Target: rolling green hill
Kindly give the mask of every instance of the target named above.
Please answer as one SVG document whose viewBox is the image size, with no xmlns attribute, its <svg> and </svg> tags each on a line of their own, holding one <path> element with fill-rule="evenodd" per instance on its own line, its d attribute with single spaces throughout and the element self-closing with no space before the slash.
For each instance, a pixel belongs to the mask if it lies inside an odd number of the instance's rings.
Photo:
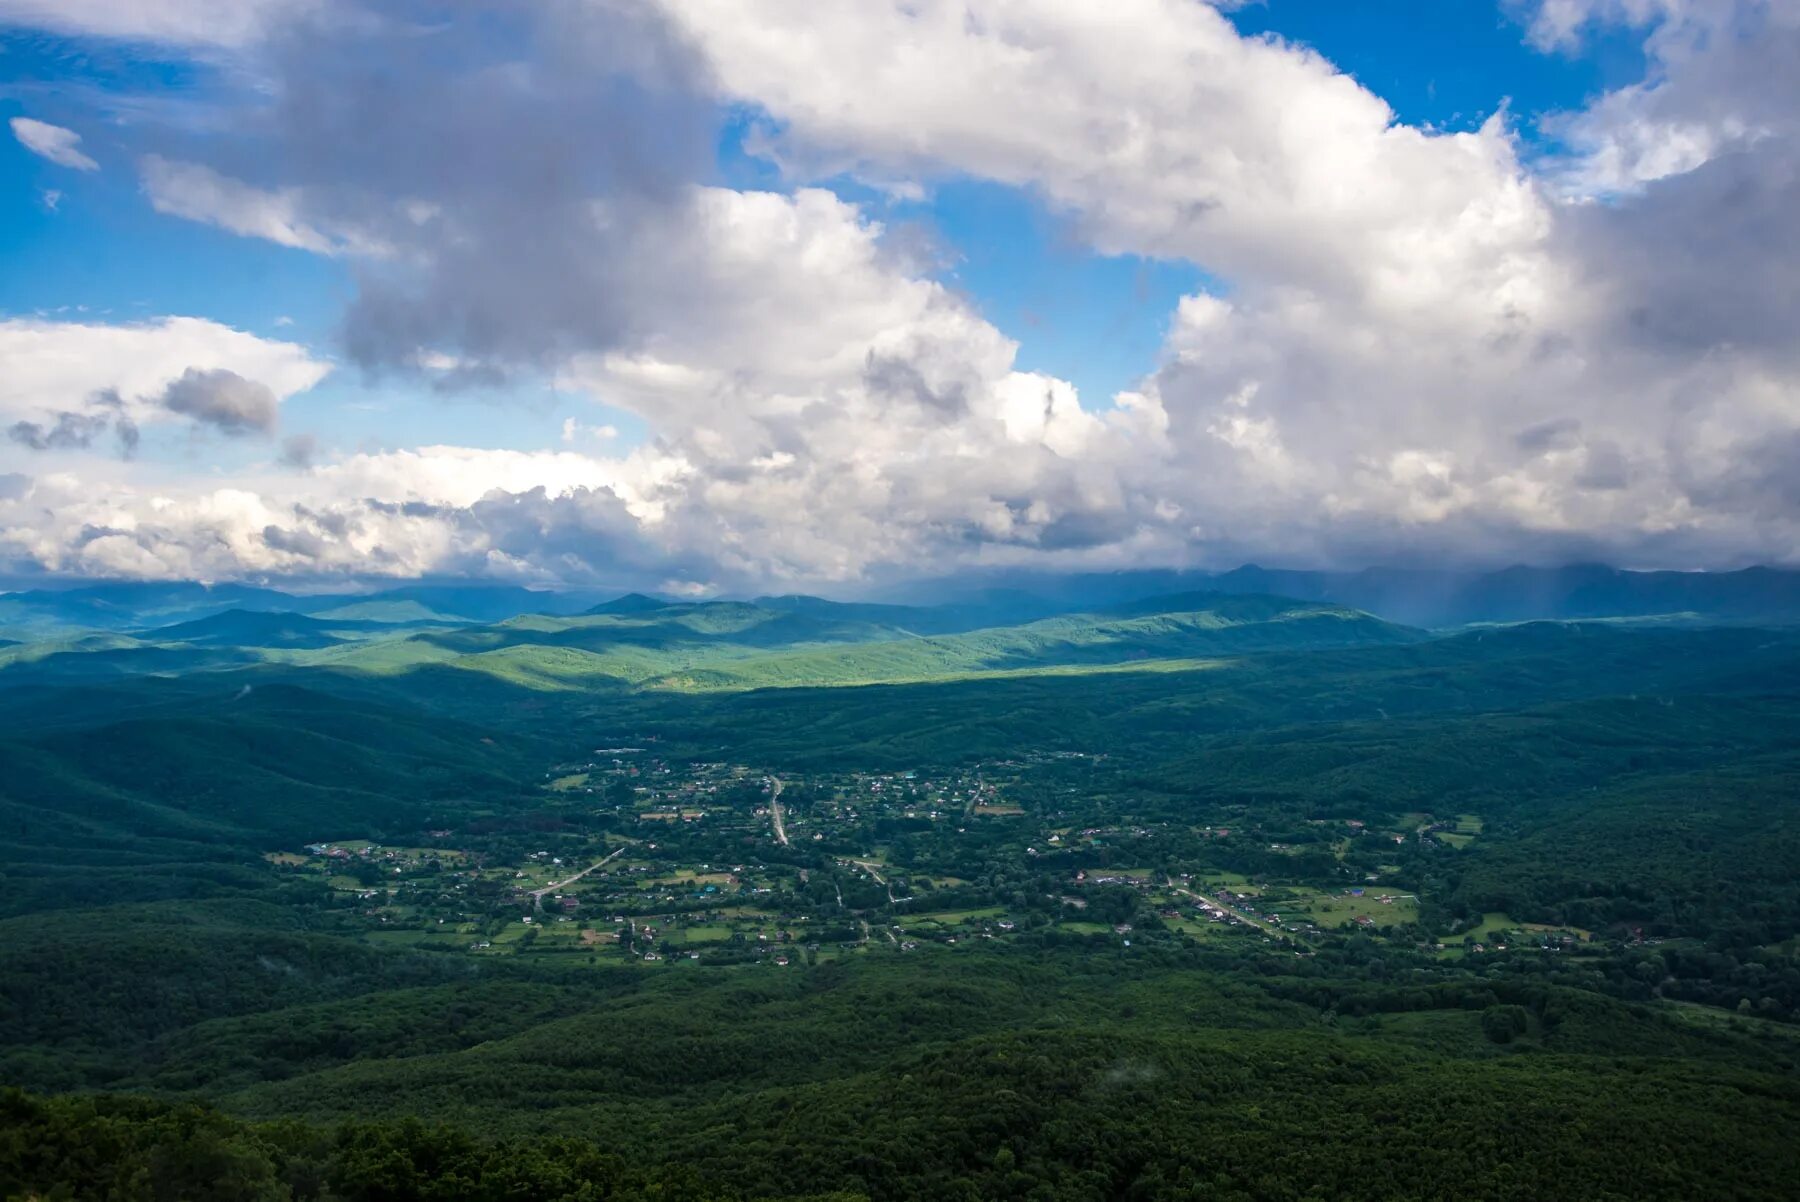
<svg viewBox="0 0 1800 1202">
<path fill-rule="evenodd" d="M 572 618 L 528 613 L 495 623 L 407 630 L 391 606 L 417 603 L 380 601 L 386 621 L 351 617 L 366 607 L 327 609 L 328 618 L 269 611 L 232 610 L 131 635 L 104 634 L 0 648 L 0 680 L 50 682 L 134 675 L 174 675 L 271 663 L 391 676 L 445 666 L 528 688 L 564 691 L 621 685 L 686 691 L 941 680 L 993 673 L 1081 670 L 1160 661 L 1180 662 L 1276 651 L 1413 643 L 1424 635 L 1341 607 L 1268 597 L 1186 594 L 1142 600 L 1111 610 L 1043 618 L 1019 625 L 968 629 L 988 611 L 840 604 L 802 596 L 745 602 L 670 603 L 629 596 Z"/>
<path fill-rule="evenodd" d="M 395 675 L 432 664 L 487 674 L 527 687 L 576 690 L 603 681 L 682 691 L 940 680 L 980 674 L 1083 668 L 1330 647 L 1408 644 L 1424 635 L 1337 607 L 1267 598 L 1188 595 L 1136 603 L 1125 610 L 1048 618 L 1018 626 L 924 636 L 868 619 L 899 617 L 890 607 L 770 606 L 733 603 L 630 605 L 622 611 L 566 619 L 532 615 L 485 627 L 422 634 L 329 658 L 334 668 Z"/>
<path fill-rule="evenodd" d="M 297 594 L 239 584 L 208 585 L 192 582 L 112 582 L 59 589 L 43 588 L 0 594 L 0 629 L 24 640 L 61 636 L 90 630 L 139 631 L 206 618 L 233 610 L 314 615 L 336 620 L 414 623 L 422 621 L 462 623 L 494 622 L 529 612 L 578 613 L 593 601 L 592 594 L 551 592 L 491 585 L 413 585 L 359 593 Z"/>
<path fill-rule="evenodd" d="M 933 637 L 873 642 L 852 647 L 801 651 L 681 671 L 656 683 L 677 688 L 781 687 L 940 680 L 982 673 L 1030 671 L 1066 667 L 1115 665 L 1146 661 L 1191 660 L 1283 650 L 1412 643 L 1424 635 L 1353 611 L 1271 598 L 1189 595 L 1138 603 L 1125 610 L 1048 618 L 1018 626 Z"/>
<path fill-rule="evenodd" d="M 392 633 L 390 623 L 313 617 L 301 614 L 264 611 L 231 610 L 204 618 L 143 632 L 138 637 L 141 642 L 254 648 L 317 649 L 333 646 L 374 633 Z"/>
</svg>

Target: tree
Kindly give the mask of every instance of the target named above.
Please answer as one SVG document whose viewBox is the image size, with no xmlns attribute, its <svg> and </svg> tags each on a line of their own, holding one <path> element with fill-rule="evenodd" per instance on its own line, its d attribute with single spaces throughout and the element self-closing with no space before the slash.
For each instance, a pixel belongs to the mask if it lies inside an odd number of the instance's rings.
<svg viewBox="0 0 1800 1202">
<path fill-rule="evenodd" d="M 1529 1030 L 1529 1016 L 1522 1006 L 1510 1004 L 1488 1006 L 1482 1013 L 1481 1024 L 1484 1035 L 1493 1043 L 1505 1045 Z"/>
</svg>

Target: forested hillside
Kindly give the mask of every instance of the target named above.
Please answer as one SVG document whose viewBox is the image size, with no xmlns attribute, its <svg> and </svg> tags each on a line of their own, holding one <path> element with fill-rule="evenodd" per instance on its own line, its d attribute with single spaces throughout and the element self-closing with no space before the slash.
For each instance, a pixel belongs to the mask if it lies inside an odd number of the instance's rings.
<svg viewBox="0 0 1800 1202">
<path fill-rule="evenodd" d="M 1 668 L 0 1080 L 28 1091 L 6 1097 L 0 1194 L 257 1198 L 1781 1198 L 1800 1172 L 1786 1127 L 1800 1114 L 1800 638 L 1780 628 L 1538 623 L 1432 636 L 1319 603 L 1209 594 L 1161 597 L 992 628 L 961 614 L 782 600 L 715 606 L 631 599 L 592 614 L 390 629 L 366 619 L 226 613 L 143 633 L 25 641 Z M 120 670 L 119 651 L 173 657 Z"/>
</svg>

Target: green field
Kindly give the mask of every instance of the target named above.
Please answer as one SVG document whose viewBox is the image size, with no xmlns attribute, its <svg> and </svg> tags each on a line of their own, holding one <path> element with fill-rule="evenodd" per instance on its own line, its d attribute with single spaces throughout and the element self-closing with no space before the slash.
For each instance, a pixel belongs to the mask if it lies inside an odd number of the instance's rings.
<svg viewBox="0 0 1800 1202">
<path fill-rule="evenodd" d="M 1301 918 L 1323 928 L 1341 928 L 1355 924 L 1358 918 L 1368 918 L 1376 927 L 1386 927 L 1415 921 L 1418 911 L 1417 899 L 1386 890 L 1365 889 L 1362 896 L 1354 896 L 1348 891 L 1300 894 L 1284 900 L 1265 899 L 1264 912 L 1278 913 L 1285 924 Z"/>
<path fill-rule="evenodd" d="M 1495 936 L 1503 931 L 1520 929 L 1520 925 L 1503 912 L 1489 912 L 1482 915 L 1480 923 L 1465 931 L 1459 932 L 1455 937 L 1456 941 L 1467 943 L 1489 941 Z"/>
<path fill-rule="evenodd" d="M 960 910 L 937 911 L 907 915 L 903 921 L 909 926 L 932 924 L 943 926 L 955 926 L 984 920 L 1004 917 L 1006 911 L 1001 906 Z"/>
</svg>

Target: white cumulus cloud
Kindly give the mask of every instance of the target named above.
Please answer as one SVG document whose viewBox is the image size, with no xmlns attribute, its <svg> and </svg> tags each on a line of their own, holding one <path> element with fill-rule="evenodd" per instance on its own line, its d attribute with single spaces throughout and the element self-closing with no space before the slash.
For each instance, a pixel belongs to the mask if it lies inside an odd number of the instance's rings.
<svg viewBox="0 0 1800 1202">
<path fill-rule="evenodd" d="M 259 39 L 276 20 L 328 8 L 327 0 L 0 0 L 0 27 L 10 24 L 53 31 L 60 34 L 204 47 L 239 47 Z"/>
<path fill-rule="evenodd" d="M 350 252 L 379 255 L 383 249 L 377 242 L 350 229 L 328 232 L 303 217 L 304 201 L 298 189 L 262 189 L 222 175 L 203 165 L 172 161 L 157 155 L 146 155 L 139 166 L 144 192 L 157 212 L 214 225 L 236 234 L 265 239 L 281 245 L 328 255 Z"/>
<path fill-rule="evenodd" d="M 137 423 L 153 423 L 183 410 L 165 403 L 172 387 L 189 408 L 204 408 L 201 384 L 231 377 L 256 394 L 251 406 L 263 422 L 267 404 L 277 403 L 320 382 L 331 366 L 297 344 L 264 339 L 203 318 L 169 317 L 140 323 L 108 324 L 25 319 L 0 320 L 0 359 L 8 369 L 0 375 L 0 421 L 55 422 L 61 414 L 102 410 L 121 413 Z"/>
<path fill-rule="evenodd" d="M 98 171 L 99 163 L 78 148 L 82 138 L 72 130 L 30 118 L 15 117 L 10 120 L 10 127 L 15 137 L 26 149 L 55 164 L 80 171 Z"/>
</svg>

